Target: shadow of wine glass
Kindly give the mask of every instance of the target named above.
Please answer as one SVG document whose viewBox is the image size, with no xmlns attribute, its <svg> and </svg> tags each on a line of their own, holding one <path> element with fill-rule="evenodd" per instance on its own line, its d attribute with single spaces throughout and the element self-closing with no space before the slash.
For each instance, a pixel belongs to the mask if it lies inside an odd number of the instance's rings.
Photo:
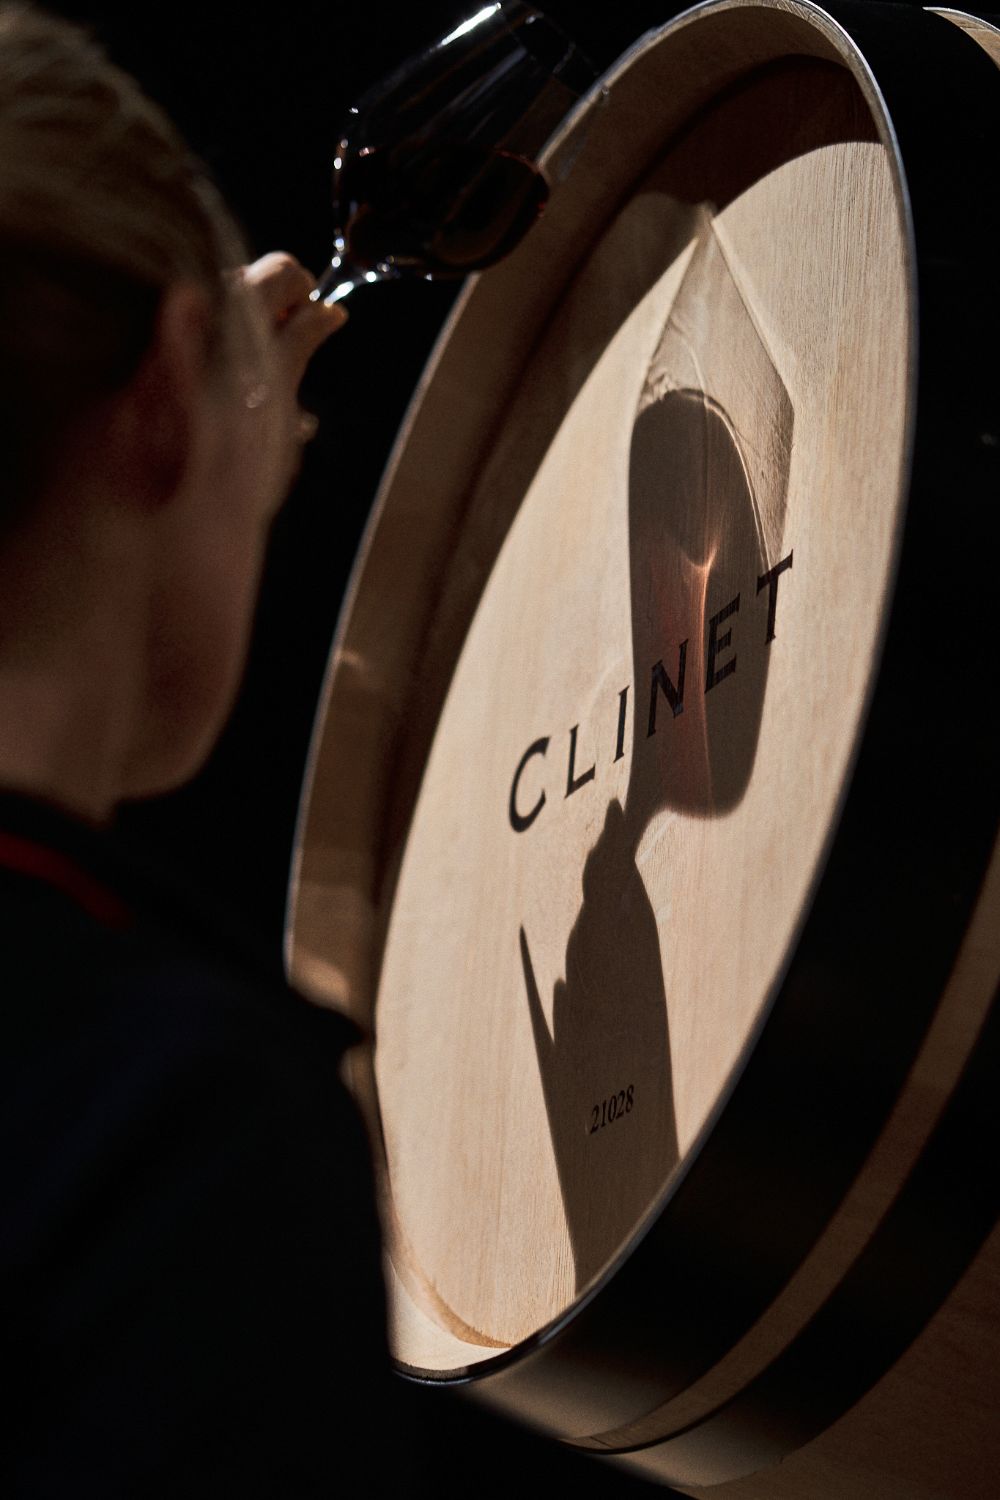
<svg viewBox="0 0 1000 1500">
<path fill-rule="evenodd" d="M 600 836 L 583 864 L 583 901 L 566 944 L 564 976 L 554 987 L 551 1029 L 546 1018 L 523 926 L 520 950 L 535 1046 L 579 1291 L 600 1271 L 659 1195 L 679 1156 L 664 958 L 670 939 L 669 915 L 655 911 L 636 858 L 650 822 L 667 808 L 697 818 L 717 818 L 736 808 L 747 789 L 756 755 L 768 669 L 767 622 L 757 584 L 771 562 L 768 541 L 780 544 L 786 472 L 763 520 L 733 423 L 722 408 L 701 390 L 672 388 L 640 409 L 632 431 L 628 496 L 633 673 L 632 756 L 625 804 L 610 802 Z M 779 381 L 771 410 L 786 464 L 791 441 L 792 410 Z"/>
</svg>

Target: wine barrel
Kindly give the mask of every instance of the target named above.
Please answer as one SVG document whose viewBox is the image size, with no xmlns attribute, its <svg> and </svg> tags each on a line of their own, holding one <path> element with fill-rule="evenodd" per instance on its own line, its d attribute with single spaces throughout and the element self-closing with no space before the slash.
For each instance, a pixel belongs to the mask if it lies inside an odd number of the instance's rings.
<svg viewBox="0 0 1000 1500">
<path fill-rule="evenodd" d="M 569 1444 L 625 1463 L 695 1496 L 848 1500 L 993 1497 L 1000 1468 L 997 1118 L 1000 768 L 991 710 L 1000 456 L 996 31 L 969 16 L 837 0 L 710 0 L 636 43 L 567 122 L 545 160 L 556 188 L 545 216 L 512 257 L 468 285 L 436 349 L 389 464 L 338 630 L 311 752 L 290 899 L 287 958 L 295 980 L 371 1028 L 375 1047 L 354 1063 L 354 1083 L 370 1114 L 383 1183 L 394 1356 L 410 1378 L 465 1388 Z"/>
</svg>

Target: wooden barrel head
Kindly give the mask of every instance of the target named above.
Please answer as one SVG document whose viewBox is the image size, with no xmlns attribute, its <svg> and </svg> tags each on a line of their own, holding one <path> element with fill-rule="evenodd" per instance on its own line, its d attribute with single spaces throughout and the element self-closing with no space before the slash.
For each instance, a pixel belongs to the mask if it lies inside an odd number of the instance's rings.
<svg viewBox="0 0 1000 1500">
<path fill-rule="evenodd" d="M 879 673 L 906 517 L 916 397 L 916 294 L 910 206 L 890 123 L 863 60 L 837 25 L 809 4 L 720 0 L 676 21 L 626 55 L 552 146 L 548 166 L 556 186 L 545 218 L 511 259 L 469 286 L 432 360 L 387 474 L 334 648 L 303 807 L 288 945 L 293 976 L 374 1028 L 374 1064 L 355 1078 L 379 1132 L 389 1242 L 394 1353 L 406 1368 L 456 1377 L 541 1344 L 621 1265 L 696 1165 L 768 1023 L 836 837 Z"/>
<path fill-rule="evenodd" d="M 856 79 L 824 58 L 791 56 L 751 71 L 656 143 L 641 165 L 621 138 L 618 151 L 642 176 L 616 205 L 621 158 L 605 157 L 607 219 L 524 360 L 467 498 L 448 558 L 449 576 L 474 572 L 481 587 L 432 739 L 396 882 L 377 982 L 375 1073 L 391 1200 L 399 1357 L 412 1366 L 459 1366 L 522 1340 L 559 1316 L 621 1249 L 671 1183 L 718 1105 L 780 974 L 832 826 L 874 667 L 905 482 L 910 295 L 905 235 L 893 165 Z M 710 85 L 715 54 L 699 49 L 700 79 L 661 42 L 662 60 L 641 52 L 574 127 L 583 147 L 559 193 L 596 189 L 589 157 L 628 113 L 655 114 L 662 91 Z M 498 509 L 510 522 L 487 574 L 480 533 Z M 419 488 L 432 527 L 437 499 L 431 470 Z M 519 270 L 559 248 L 528 240 Z M 381 515 L 387 525 L 396 497 L 390 480 Z M 329 733 L 344 732 L 333 697 Z"/>
<path fill-rule="evenodd" d="M 416 803 L 394 900 L 378 990 L 376 1076 L 404 1280 L 422 1284 L 457 1332 L 488 1349 L 517 1342 L 558 1316 L 625 1243 L 685 1159 L 724 1091 L 779 975 L 833 820 L 873 667 L 903 487 L 909 311 L 904 241 L 891 170 L 847 76 L 805 66 L 756 80 L 704 114 L 623 206 L 562 300 L 555 323 L 538 345 L 471 501 L 485 509 L 539 404 L 559 399 L 558 423 L 490 574 L 454 673 Z M 749 138 L 756 148 L 752 179 L 721 204 L 707 169 Z M 643 296 L 626 307 L 608 290 L 640 255 Z M 566 393 L 562 372 L 589 367 L 579 389 Z M 613 330 L 596 309 L 616 301 Z M 802 133 L 789 150 L 789 113 Z"/>
</svg>

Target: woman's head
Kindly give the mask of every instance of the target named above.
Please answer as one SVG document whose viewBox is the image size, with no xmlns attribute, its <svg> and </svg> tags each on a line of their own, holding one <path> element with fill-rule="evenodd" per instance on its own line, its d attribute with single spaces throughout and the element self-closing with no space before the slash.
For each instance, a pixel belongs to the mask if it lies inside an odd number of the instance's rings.
<svg viewBox="0 0 1000 1500">
<path fill-rule="evenodd" d="M 46 460 L 63 424 L 129 379 L 149 344 L 162 294 L 177 281 L 193 282 L 203 288 L 214 316 L 213 339 L 221 353 L 226 300 L 226 272 L 246 258 L 240 236 L 214 187 L 164 114 L 76 28 L 22 6 L 0 7 L 0 429 L 13 485 L 7 481 L 0 525 L 43 483 Z"/>
<path fill-rule="evenodd" d="M 267 527 L 292 475 L 298 381 L 307 357 L 340 320 L 308 303 L 310 277 L 275 256 L 256 277 L 237 270 L 245 255 L 239 234 L 213 185 L 162 112 L 76 28 L 24 7 L 0 6 L 0 432 L 6 473 L 0 498 L 0 695 L 10 690 L 12 651 L 20 683 L 29 663 L 62 697 L 47 717 L 72 719 L 71 697 L 90 680 L 90 703 L 75 718 L 118 726 L 103 735 L 104 788 L 94 807 L 172 786 L 196 771 L 223 723 L 242 669 Z M 0 777 L 19 774 L 6 768 L 0 745 Z"/>
</svg>

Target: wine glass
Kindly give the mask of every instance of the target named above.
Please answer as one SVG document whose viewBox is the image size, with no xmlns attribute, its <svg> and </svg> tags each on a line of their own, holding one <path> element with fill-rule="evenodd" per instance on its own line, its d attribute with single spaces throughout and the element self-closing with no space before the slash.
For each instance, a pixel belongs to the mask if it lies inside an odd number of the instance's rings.
<svg viewBox="0 0 1000 1500">
<path fill-rule="evenodd" d="M 342 300 L 360 285 L 399 277 L 455 278 L 491 265 L 515 247 L 543 209 L 550 187 L 534 159 L 570 109 L 597 79 L 595 70 L 559 28 L 524 0 L 499 0 L 486 6 L 375 86 L 349 112 L 334 159 L 335 254 L 312 296 L 329 304 Z"/>
</svg>

